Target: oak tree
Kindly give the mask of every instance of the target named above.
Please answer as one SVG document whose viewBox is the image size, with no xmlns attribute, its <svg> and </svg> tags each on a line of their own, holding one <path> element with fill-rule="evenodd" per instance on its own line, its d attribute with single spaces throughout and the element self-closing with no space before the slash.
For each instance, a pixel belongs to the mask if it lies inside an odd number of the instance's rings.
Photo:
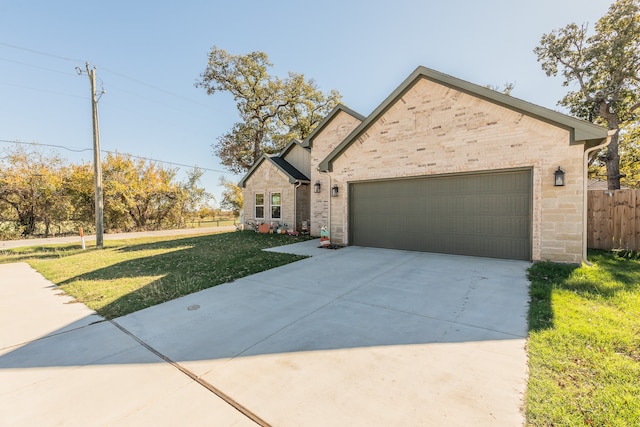
<svg viewBox="0 0 640 427">
<path fill-rule="evenodd" d="M 327 93 L 322 92 L 313 80 L 307 80 L 304 75 L 290 72 L 286 78 L 281 78 L 268 74 L 272 65 L 264 52 L 254 52 L 244 55 L 234 55 L 214 46 L 209 55 L 208 65 L 196 85 L 211 95 L 217 92 L 226 92 L 232 95 L 236 104 L 240 119 L 228 132 L 218 138 L 218 142 L 213 146 L 214 152 L 221 160 L 222 164 L 230 170 L 237 173 L 246 172 L 265 153 L 270 154 L 278 152 L 293 138 L 304 139 L 315 127 L 340 101 L 340 94 L 334 90 Z"/>
<path fill-rule="evenodd" d="M 596 23 L 594 34 L 590 35 L 587 24 L 579 25 L 573 23 L 543 35 L 539 46 L 534 50 L 543 69 L 549 76 L 561 74 L 564 79 L 563 85 L 574 87 L 558 104 L 568 108 L 571 113 L 583 119 L 604 125 L 616 132 L 601 159 L 606 167 L 608 186 L 611 190 L 620 188 L 620 179 L 624 177 L 620 170 L 620 137 L 625 135 L 619 131 L 627 125 L 637 121 L 640 107 L 640 0 L 619 0 L 611 5 L 607 13 Z"/>
</svg>

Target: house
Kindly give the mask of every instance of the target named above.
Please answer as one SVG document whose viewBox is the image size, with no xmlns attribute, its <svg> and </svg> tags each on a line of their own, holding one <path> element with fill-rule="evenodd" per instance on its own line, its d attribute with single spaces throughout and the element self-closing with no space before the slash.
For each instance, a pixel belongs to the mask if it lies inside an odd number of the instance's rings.
<svg viewBox="0 0 640 427">
<path fill-rule="evenodd" d="M 290 227 L 300 229 L 303 221 L 310 219 L 310 179 L 310 150 L 306 148 L 297 140 L 292 140 L 281 153 L 275 156 L 264 155 L 256 162 L 239 183 L 240 187 L 244 188 L 244 218 L 267 222 L 276 222 L 286 224 Z"/>
<path fill-rule="evenodd" d="M 608 144 L 607 129 L 423 67 L 419 67 L 366 118 L 342 105 L 332 111 L 304 142 L 295 144 L 297 150 L 307 150 L 310 167 L 295 166 L 307 180 L 298 180 L 276 163 L 290 159 L 290 145 L 278 157 L 261 159 L 241 182 L 245 193 L 245 218 L 254 218 L 261 212 L 275 212 L 264 195 L 283 190 L 282 179 L 292 187 L 308 190 L 311 233 L 317 236 L 322 225 L 328 226 L 332 243 L 514 259 L 580 262 L 586 255 L 586 164 L 588 153 Z M 289 198 L 274 199 L 282 211 L 303 212 L 291 187 Z M 254 201 L 265 200 L 262 211 Z M 278 180 L 269 181 L 278 172 Z"/>
</svg>

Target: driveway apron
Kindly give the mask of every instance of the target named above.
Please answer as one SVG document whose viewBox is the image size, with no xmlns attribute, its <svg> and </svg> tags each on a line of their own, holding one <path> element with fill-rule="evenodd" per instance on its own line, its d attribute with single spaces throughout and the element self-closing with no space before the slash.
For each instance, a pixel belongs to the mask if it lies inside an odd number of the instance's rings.
<svg viewBox="0 0 640 427">
<path fill-rule="evenodd" d="M 59 411 L 70 413 L 83 402 L 70 402 L 66 394 L 93 401 L 94 392 L 109 405 L 93 404 L 94 417 L 139 424 L 169 425 L 183 417 L 192 425 L 222 425 L 327 426 L 413 425 L 418 426 L 523 426 L 522 404 L 526 385 L 526 351 L 528 293 L 527 262 L 356 247 L 348 247 L 337 250 L 316 249 L 317 240 L 274 250 L 309 254 L 313 257 L 202 291 L 107 322 L 84 323 L 63 333 L 47 332 L 48 338 L 16 340 L 0 349 L 0 408 L 0 412 L 16 415 L 13 420 L 32 421 L 29 417 L 18 418 L 15 411 L 34 400 L 42 405 L 30 409 L 41 413 L 35 419 L 54 420 Z M 106 397 L 106 393 L 124 393 L 128 398 Z M 57 408 L 45 401 L 59 395 Z M 73 343 L 75 339 L 91 343 L 89 347 Z M 70 355 L 64 351 L 70 348 L 79 348 Z M 4 273 L 6 266 L 0 266 L 0 278 Z M 142 402 L 133 404 L 138 393 Z M 6 284 L 0 279 L 0 293 Z"/>
</svg>

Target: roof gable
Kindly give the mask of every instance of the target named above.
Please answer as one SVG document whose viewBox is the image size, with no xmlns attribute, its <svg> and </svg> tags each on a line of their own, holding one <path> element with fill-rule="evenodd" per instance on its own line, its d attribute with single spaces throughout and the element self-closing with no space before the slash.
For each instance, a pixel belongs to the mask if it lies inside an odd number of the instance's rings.
<svg viewBox="0 0 640 427">
<path fill-rule="evenodd" d="M 310 163 L 311 149 L 303 147 L 302 143 L 300 141 L 293 139 L 282 151 L 278 157 L 282 158 L 288 163 L 295 168 L 305 176 L 310 176 Z"/>
<path fill-rule="evenodd" d="M 365 120 L 365 116 L 358 113 L 342 104 L 338 104 L 316 127 L 307 138 L 303 141 L 302 146 L 307 148 L 311 148 L 313 144 L 313 140 L 315 136 L 322 132 L 322 131 L 341 111 L 357 119 L 361 122 Z"/>
<path fill-rule="evenodd" d="M 303 144 L 298 140 L 294 138 L 281 150 L 281 152 L 277 156 L 285 158 L 288 153 L 297 146 L 303 147 Z"/>
<path fill-rule="evenodd" d="M 607 137 L 607 130 L 603 127 L 527 102 L 481 86 L 420 66 L 397 88 L 319 164 L 319 169 L 325 171 L 331 171 L 334 160 L 338 157 L 389 109 L 421 79 L 426 79 L 468 94 L 475 97 L 491 102 L 551 124 L 569 130 L 571 137 L 570 143 L 584 142 L 587 146 L 596 145 Z"/>
<path fill-rule="evenodd" d="M 301 181 L 309 181 L 308 177 L 292 165 L 283 158 L 281 157 L 269 157 L 269 160 L 275 164 L 278 168 L 284 172 L 289 176 L 289 180 L 292 184 Z"/>
<path fill-rule="evenodd" d="M 288 178 L 289 182 L 292 184 L 299 182 L 310 182 L 309 178 L 293 166 L 287 162 L 284 158 L 277 156 L 270 157 L 270 156 L 263 154 L 260 158 L 245 175 L 240 181 L 238 185 L 243 188 L 246 188 L 246 184 L 248 180 L 260 167 L 265 161 L 273 165 Z"/>
</svg>

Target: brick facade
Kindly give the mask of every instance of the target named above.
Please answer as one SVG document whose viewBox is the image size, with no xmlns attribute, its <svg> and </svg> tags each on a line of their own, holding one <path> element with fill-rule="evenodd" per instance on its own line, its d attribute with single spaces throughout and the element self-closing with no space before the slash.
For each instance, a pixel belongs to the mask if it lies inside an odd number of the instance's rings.
<svg viewBox="0 0 640 427">
<path fill-rule="evenodd" d="M 302 150 L 309 150 L 310 178 L 296 189 L 280 170 L 268 162 L 264 162 L 244 178 L 245 218 L 254 218 L 254 194 L 262 190 L 268 203 L 270 191 L 282 191 L 282 221 L 292 225 L 296 216 L 298 227 L 304 219 L 310 219 L 310 233 L 318 237 L 321 226 L 328 225 L 332 242 L 349 245 L 349 184 L 360 182 L 408 177 L 422 177 L 505 170 L 528 170 L 532 172 L 531 259 L 576 263 L 581 261 L 584 245 L 584 150 L 606 141 L 605 129 L 445 75 L 421 66 L 367 118 L 339 105 L 300 146 Z M 565 171 L 566 185 L 554 187 L 554 172 L 559 166 Z M 338 187 L 339 197 L 330 197 L 333 185 Z M 312 190 L 318 181 L 321 187 L 319 194 Z"/>
<path fill-rule="evenodd" d="M 263 162 L 260 166 L 247 180 L 246 186 L 243 190 L 244 204 L 244 220 L 255 219 L 261 220 L 255 216 L 255 193 L 264 194 L 264 222 L 268 222 L 277 221 L 286 223 L 291 227 L 295 224 L 294 219 L 295 201 L 294 194 L 295 187 L 289 181 L 288 177 L 272 164 L 268 162 Z M 281 219 L 275 219 L 271 217 L 270 195 L 277 192 L 281 193 Z"/>
<path fill-rule="evenodd" d="M 348 183 L 380 179 L 520 168 L 531 168 L 533 173 L 532 260 L 551 260 L 565 262 L 578 262 L 582 259 L 583 207 L 583 144 L 570 144 L 570 131 L 560 127 L 426 79 L 420 79 L 382 115 L 351 145 L 334 160 L 331 182 L 339 186 L 339 197 L 331 198 L 331 239 L 336 242 L 349 245 L 348 203 Z M 566 173 L 566 187 L 553 187 L 554 172 L 559 165 Z M 324 138 L 319 134 L 314 150 Z"/>
<path fill-rule="evenodd" d="M 344 140 L 347 135 L 361 123 L 361 120 L 343 111 L 338 111 L 336 115 L 326 124 L 318 134 L 314 136 L 310 142 L 311 148 L 311 187 L 317 182 L 321 182 L 321 193 L 317 193 L 311 192 L 311 234 L 317 236 L 320 234 L 320 228 L 324 225 L 329 226 L 329 206 L 336 198 L 330 197 L 330 193 L 333 182 L 329 174 L 319 172 L 318 167 L 321 161 L 339 144 Z M 343 226 L 339 225 L 336 229 L 342 229 Z"/>
</svg>

